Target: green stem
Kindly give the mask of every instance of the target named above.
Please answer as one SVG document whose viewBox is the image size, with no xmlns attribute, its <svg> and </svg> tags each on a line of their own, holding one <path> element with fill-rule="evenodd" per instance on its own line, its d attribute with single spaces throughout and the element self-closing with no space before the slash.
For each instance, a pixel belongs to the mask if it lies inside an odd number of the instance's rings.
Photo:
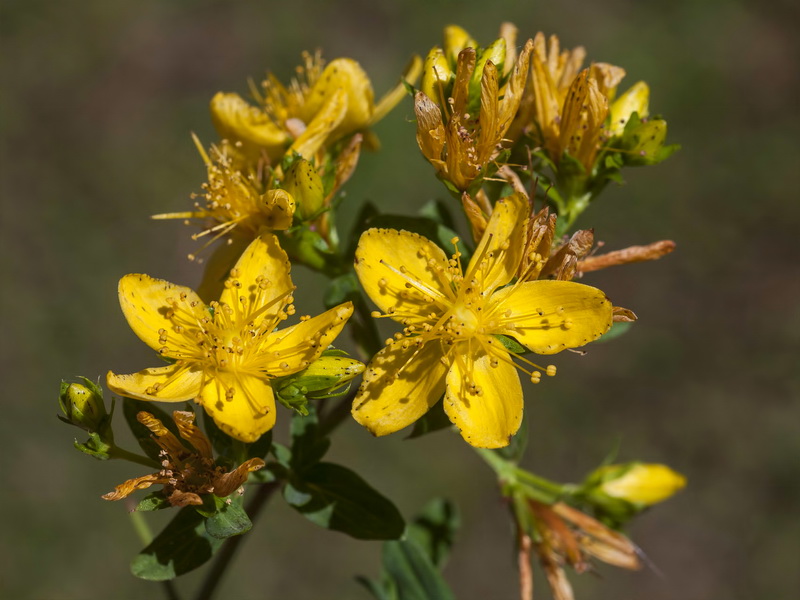
<svg viewBox="0 0 800 600">
<path fill-rule="evenodd" d="M 143 546 L 147 547 L 152 541 L 154 537 L 152 531 L 141 513 L 133 510 L 128 514 L 130 514 L 132 525 Z M 162 586 L 168 600 L 180 600 L 180 597 L 172 581 L 163 581 Z"/>
<path fill-rule="evenodd" d="M 160 469 L 161 465 L 156 461 L 148 457 L 130 452 L 121 448 L 113 445 L 108 452 L 109 458 L 125 460 L 152 468 Z"/>
</svg>

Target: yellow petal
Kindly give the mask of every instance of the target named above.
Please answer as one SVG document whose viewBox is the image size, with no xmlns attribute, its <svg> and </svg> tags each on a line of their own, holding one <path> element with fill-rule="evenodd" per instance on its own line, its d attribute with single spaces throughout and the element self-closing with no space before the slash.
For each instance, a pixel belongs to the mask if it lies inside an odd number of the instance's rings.
<svg viewBox="0 0 800 600">
<path fill-rule="evenodd" d="M 327 65 L 309 94 L 304 110 L 308 116 L 317 114 L 332 95 L 342 91 L 346 93 L 346 111 L 334 131 L 334 137 L 340 137 L 364 128 L 370 123 L 374 108 L 374 94 L 370 80 L 357 61 L 347 58 L 340 58 L 332 61 Z"/>
<path fill-rule="evenodd" d="M 497 287 L 507 284 L 514 276 L 521 258 L 524 244 L 524 233 L 529 211 L 528 199 L 522 193 L 516 193 L 497 201 L 482 238 L 470 262 L 464 280 L 468 282 L 477 277 L 483 295 L 490 294 Z"/>
<path fill-rule="evenodd" d="M 190 400 L 196 397 L 200 390 L 203 377 L 203 371 L 188 364 L 178 363 L 173 365 L 155 368 L 149 368 L 133 374 L 126 374 L 118 375 L 110 371 L 107 374 L 107 387 L 118 395 L 145 400 L 169 402 L 178 402 Z"/>
<path fill-rule="evenodd" d="M 270 233 L 264 233 L 249 245 L 238 260 L 220 297 L 220 302 L 235 308 L 247 305 L 247 314 L 252 314 L 267 307 L 274 308 L 265 310 L 263 316 L 272 318 L 282 306 L 280 300 L 288 296 L 294 288 L 290 276 L 290 263 L 286 254 L 280 246 L 276 237 Z"/>
<path fill-rule="evenodd" d="M 271 156 L 276 153 L 280 153 L 288 139 L 286 133 L 270 120 L 266 113 L 260 109 L 249 104 L 237 94 L 218 92 L 211 101 L 210 106 L 212 120 L 220 136 L 231 141 L 239 140 L 265 148 Z"/>
<path fill-rule="evenodd" d="M 264 433 L 275 425 L 276 413 L 273 391 L 265 377 L 257 377 L 242 373 L 217 372 L 214 377 L 207 378 L 198 400 L 220 429 L 231 437 L 246 443 L 253 443 Z"/>
<path fill-rule="evenodd" d="M 206 304 L 219 299 L 224 289 L 224 283 L 228 276 L 231 267 L 243 253 L 252 240 L 241 236 L 232 236 L 227 244 L 227 240 L 219 243 L 205 262 L 205 268 L 202 280 L 196 291 Z"/>
<path fill-rule="evenodd" d="M 204 304 L 200 298 L 192 289 L 142 274 L 128 274 L 120 280 L 118 288 L 119 301 L 123 312 L 130 326 L 139 338 L 156 351 L 167 345 L 169 351 L 162 352 L 165 356 L 177 358 L 176 350 L 186 352 L 195 347 L 192 336 L 196 328 L 197 319 L 189 317 L 182 333 L 174 332 L 175 322 L 167 317 L 178 303 L 178 308 L 175 312 L 202 311 Z M 166 331 L 168 343 L 162 341 L 162 330 Z"/>
<path fill-rule="evenodd" d="M 346 302 L 315 317 L 286 328 L 274 331 L 265 338 L 260 348 L 260 355 L 253 358 L 253 366 L 262 369 L 272 377 L 292 374 L 308 367 L 336 338 L 353 312 L 352 302 Z"/>
<path fill-rule="evenodd" d="M 445 388 L 446 365 L 442 363 L 442 351 L 438 341 L 426 343 L 417 353 L 418 347 L 412 343 L 403 349 L 403 342 L 394 342 L 376 354 L 364 373 L 364 380 L 353 402 L 352 414 L 356 421 L 367 428 L 373 435 L 381 436 L 393 433 L 411 424 L 424 415 L 440 398 Z"/>
<path fill-rule="evenodd" d="M 366 293 L 384 313 L 397 313 L 397 319 L 427 320 L 426 316 L 436 309 L 435 304 L 446 306 L 452 294 L 449 287 L 448 260 L 444 252 L 431 241 L 415 233 L 390 229 L 370 229 L 362 234 L 356 251 L 355 270 Z"/>
<path fill-rule="evenodd" d="M 496 304 L 493 309 L 503 322 L 505 328 L 495 332 L 512 336 L 532 351 L 539 354 L 553 354 L 566 349 L 582 346 L 598 338 L 610 328 L 612 321 L 613 306 L 602 291 L 592 287 L 572 282 L 562 281 L 539 280 L 513 285 L 498 291 L 492 299 Z"/>
<path fill-rule="evenodd" d="M 475 447 L 486 448 L 498 448 L 507 446 L 511 437 L 517 432 L 522 421 L 523 407 L 523 396 L 520 382 L 514 366 L 503 360 L 494 360 L 483 350 L 475 351 L 476 340 L 468 342 L 468 351 L 459 353 L 460 348 L 456 347 L 456 358 L 447 375 L 447 389 L 444 401 L 444 409 L 449 418 L 459 429 L 464 440 Z"/>
<path fill-rule="evenodd" d="M 290 150 L 298 153 L 307 160 L 311 160 L 343 120 L 347 111 L 347 93 L 341 89 L 336 89 L 334 93 L 327 97 L 325 103 L 312 119 L 303 133 L 291 145 Z"/>
</svg>

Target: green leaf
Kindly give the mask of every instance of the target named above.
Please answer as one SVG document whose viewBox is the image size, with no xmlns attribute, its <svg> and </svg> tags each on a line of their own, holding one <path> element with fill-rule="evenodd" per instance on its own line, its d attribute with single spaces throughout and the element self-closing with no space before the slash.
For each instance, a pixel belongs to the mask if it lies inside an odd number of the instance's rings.
<svg viewBox="0 0 800 600">
<path fill-rule="evenodd" d="M 455 540 L 455 536 L 460 526 L 460 517 L 456 506 L 451 502 L 442 498 L 435 498 L 426 504 L 422 511 L 409 526 L 407 530 L 407 537 L 417 543 L 425 552 L 432 564 L 439 568 L 443 566 Z"/>
<path fill-rule="evenodd" d="M 206 496 L 204 505 L 196 510 L 203 516 L 206 517 L 205 528 L 208 534 L 217 539 L 223 539 L 248 532 L 252 527 L 252 523 L 242 505 L 242 497 L 223 499 L 212 495 Z"/>
<path fill-rule="evenodd" d="M 390 580 L 378 581 L 362 576 L 356 576 L 356 581 L 369 591 L 376 600 L 397 600 L 397 596 L 392 583 Z"/>
<path fill-rule="evenodd" d="M 292 469 L 296 472 L 301 473 L 320 461 L 330 446 L 329 438 L 319 436 L 319 425 L 315 407 L 311 405 L 307 416 L 296 414 L 292 416 L 290 432 L 293 439 L 290 462 Z"/>
<path fill-rule="evenodd" d="M 394 504 L 371 487 L 359 476 L 351 470 L 335 464 L 322 462 L 314 465 L 302 474 L 302 478 L 298 477 L 291 480 L 284 488 L 284 496 L 287 502 L 312 522 L 325 528 L 345 533 L 357 539 L 397 539 L 402 535 L 405 525 L 402 517 Z"/>
<path fill-rule="evenodd" d="M 383 546 L 383 567 L 395 583 L 398 600 L 455 600 L 455 597 L 440 574 L 428 558 L 424 550 L 414 540 L 388 541 Z"/>
<path fill-rule="evenodd" d="M 450 427 L 452 424 L 444 411 L 443 402 L 440 400 L 422 417 L 415 422 L 412 430 L 406 439 L 412 439 Z"/>
<path fill-rule="evenodd" d="M 182 509 L 160 534 L 131 561 L 131 571 L 136 577 L 153 581 L 167 581 L 191 571 L 209 560 L 223 542 L 207 534 L 204 523 L 205 519 L 191 506 Z"/>
<path fill-rule="evenodd" d="M 597 340 L 597 342 L 605 342 L 610 341 L 624 334 L 633 326 L 633 322 L 627 321 L 619 321 L 613 323 L 610 329 Z"/>
<path fill-rule="evenodd" d="M 144 512 L 155 511 L 170 507 L 171 505 L 163 493 L 159 491 L 160 492 L 151 492 L 138 503 L 134 510 L 140 512 Z"/>
<path fill-rule="evenodd" d="M 151 431 L 137 420 L 137 414 L 142 411 L 150 413 L 156 418 L 182 442 L 183 441 L 172 418 L 154 403 L 137 400 L 129 398 L 123 398 L 123 413 L 128 424 L 139 445 L 148 457 L 160 462 L 161 458 L 159 455 L 161 448 L 153 439 Z"/>
<path fill-rule="evenodd" d="M 356 297 L 360 298 L 360 287 L 354 272 L 351 272 L 332 279 L 329 283 L 323 298 L 324 304 L 326 308 L 332 308 L 348 300 L 352 300 Z"/>
</svg>

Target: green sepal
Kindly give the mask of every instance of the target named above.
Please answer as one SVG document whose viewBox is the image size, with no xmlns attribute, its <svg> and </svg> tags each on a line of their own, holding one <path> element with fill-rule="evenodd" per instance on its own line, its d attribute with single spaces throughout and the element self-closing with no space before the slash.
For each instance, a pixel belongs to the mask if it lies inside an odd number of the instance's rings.
<svg viewBox="0 0 800 600">
<path fill-rule="evenodd" d="M 252 523 L 242 505 L 242 497 L 237 495 L 226 498 L 220 498 L 213 494 L 209 494 L 204 497 L 204 504 L 196 508 L 197 512 L 205 518 L 205 528 L 207 533 L 215 539 L 223 540 L 227 538 L 245 533 L 252 528 Z"/>
<path fill-rule="evenodd" d="M 134 576 L 151 581 L 164 581 L 173 579 L 197 568 L 209 560 L 222 544 L 223 540 L 215 538 L 206 531 L 205 520 L 193 507 L 184 507 L 157 537 L 131 561 L 131 571 Z"/>
<path fill-rule="evenodd" d="M 313 523 L 325 528 L 344 533 L 356 539 L 373 540 L 387 540 L 400 538 L 406 525 L 394 504 L 371 487 L 359 476 L 351 470 L 336 464 L 322 462 L 314 465 L 302 473 L 302 477 L 292 477 L 283 490 L 284 497 L 289 504 Z"/>
<path fill-rule="evenodd" d="M 134 510 L 138 512 L 147 512 L 156 511 L 171 507 L 171 505 L 167 499 L 161 491 L 150 493 L 140 500 Z"/>
<path fill-rule="evenodd" d="M 595 341 L 597 342 L 607 342 L 619 337 L 628 332 L 635 322 L 628 321 L 619 321 L 617 322 L 613 322 L 611 328 L 604 334 Z"/>
<path fill-rule="evenodd" d="M 530 353 L 531 351 L 511 337 L 500 334 L 494 334 L 493 338 L 494 336 L 502 344 L 504 348 L 510 352 L 517 354 L 521 354 Z"/>
<path fill-rule="evenodd" d="M 111 453 L 112 446 L 106 443 L 98 433 L 94 432 L 89 434 L 89 439 L 85 443 L 81 443 L 76 440 L 74 442 L 74 447 L 84 453 L 100 460 L 107 460 L 111 458 L 110 451 Z"/>
<path fill-rule="evenodd" d="M 327 274 L 341 272 L 341 265 L 338 255 L 332 251 L 325 240 L 319 233 L 304 226 L 297 226 L 280 234 L 281 246 L 289 255 L 292 260 L 303 264 L 309 268 Z"/>
<path fill-rule="evenodd" d="M 518 465 L 524 455 L 528 442 L 528 421 L 524 417 L 520 427 L 516 434 L 512 437 L 508 446 L 494 451 L 506 460 Z"/>
</svg>

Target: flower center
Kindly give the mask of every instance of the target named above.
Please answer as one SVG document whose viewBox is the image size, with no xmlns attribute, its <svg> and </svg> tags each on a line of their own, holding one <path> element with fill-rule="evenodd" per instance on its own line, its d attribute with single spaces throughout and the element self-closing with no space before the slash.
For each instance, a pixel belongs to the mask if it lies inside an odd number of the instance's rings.
<svg viewBox="0 0 800 600">
<path fill-rule="evenodd" d="M 456 335 L 460 337 L 471 337 L 478 333 L 481 328 L 481 322 L 475 311 L 471 308 L 463 304 L 458 304 L 453 308 L 451 319 L 448 328 Z"/>
</svg>

